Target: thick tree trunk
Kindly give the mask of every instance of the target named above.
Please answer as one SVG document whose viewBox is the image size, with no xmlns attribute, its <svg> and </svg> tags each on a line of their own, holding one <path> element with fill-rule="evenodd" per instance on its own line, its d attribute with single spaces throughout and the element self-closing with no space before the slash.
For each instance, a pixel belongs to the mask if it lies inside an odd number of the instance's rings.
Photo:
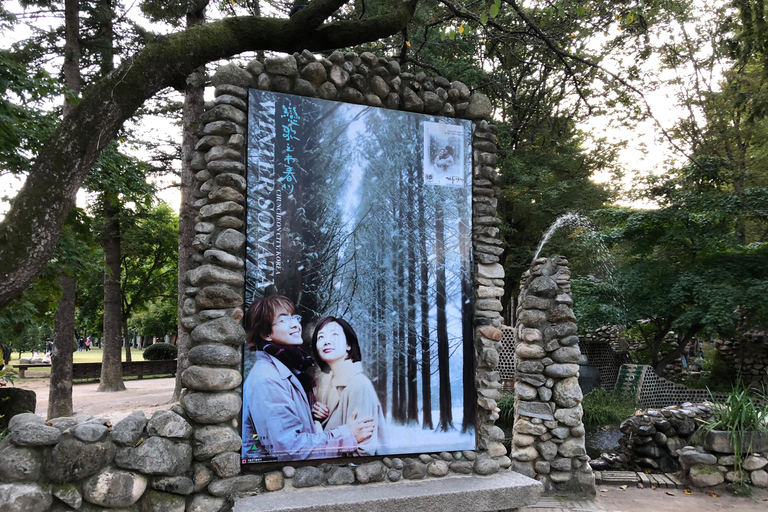
<svg viewBox="0 0 768 512">
<path fill-rule="evenodd" d="M 73 344 L 75 333 L 75 316 L 76 282 L 74 277 L 63 273 L 57 280 L 62 289 L 62 296 L 59 301 L 55 316 L 53 351 L 51 361 L 51 369 L 47 417 L 54 418 L 73 415 L 72 390 Z"/>
<path fill-rule="evenodd" d="M 104 199 L 104 220 L 103 245 L 105 257 L 104 290 L 104 321 L 102 366 L 100 382 L 98 391 L 110 392 L 125 390 L 122 375 L 121 346 L 121 301 L 120 278 L 121 271 L 120 260 L 120 244 L 119 207 L 117 193 L 106 193 Z"/>
<path fill-rule="evenodd" d="M 438 198 L 435 211 L 436 239 L 435 247 L 436 257 L 436 278 L 437 340 L 439 385 L 440 421 L 437 428 L 442 431 L 448 431 L 453 429 L 452 404 L 452 396 L 450 383 L 449 348 L 449 342 L 447 328 L 447 311 L 445 253 L 444 214 L 442 204 Z"/>
<path fill-rule="evenodd" d="M 703 329 L 704 325 L 696 325 L 686 331 L 682 338 L 678 343 L 678 347 L 663 358 L 654 365 L 654 370 L 657 375 L 662 376 L 665 367 L 673 362 L 682 355 L 687 344 L 692 341 L 695 336 Z"/>
<path fill-rule="evenodd" d="M 131 347 L 130 335 L 127 321 L 128 313 L 126 312 L 122 317 L 123 344 L 125 348 L 125 362 L 132 362 Z"/>
<path fill-rule="evenodd" d="M 290 19 L 237 17 L 199 26 L 168 36 L 154 37 L 136 56 L 124 60 L 120 68 L 89 87 L 76 107 L 52 135 L 38 155 L 25 183 L 0 225 L 0 307 L 4 307 L 24 290 L 38 275 L 52 254 L 68 212 L 74 204 L 77 191 L 102 150 L 113 140 L 125 121 L 133 115 L 142 104 L 160 90 L 170 86 L 182 87 L 186 77 L 203 64 L 247 51 L 268 50 L 289 52 L 347 47 L 389 36 L 402 30 L 413 16 L 418 0 L 410 0 L 398 3 L 383 15 L 361 20 L 348 20 L 322 24 L 344 1 L 313 1 Z"/>
<path fill-rule="evenodd" d="M 185 288 L 184 275 L 195 267 L 191 259 L 193 252 L 192 245 L 195 235 L 195 210 L 193 193 L 196 181 L 194 172 L 191 168 L 191 161 L 198 138 L 196 134 L 198 122 L 203 111 L 204 101 L 205 69 L 201 66 L 188 77 L 183 110 L 183 131 L 180 184 L 181 200 L 179 214 L 178 255 L 178 300 L 177 319 L 178 347 L 176 380 L 172 401 L 179 401 L 182 390 L 181 374 L 189 366 L 188 353 L 191 348 L 189 334 L 181 325 Z M 205 23 L 205 8 L 208 2 L 204 2 L 201 6 L 187 12 L 187 28 Z"/>
<path fill-rule="evenodd" d="M 80 61 L 79 28 L 79 0 L 65 0 L 65 38 L 63 71 L 65 84 L 69 90 L 65 94 L 65 98 L 63 112 L 64 117 L 68 116 L 74 108 L 76 104 L 76 99 L 80 90 L 81 84 Z"/>
</svg>

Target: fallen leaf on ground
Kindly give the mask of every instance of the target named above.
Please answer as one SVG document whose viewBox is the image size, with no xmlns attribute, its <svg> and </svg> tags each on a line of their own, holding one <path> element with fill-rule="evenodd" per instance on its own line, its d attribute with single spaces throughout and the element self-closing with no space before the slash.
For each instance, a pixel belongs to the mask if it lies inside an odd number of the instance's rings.
<svg viewBox="0 0 768 512">
<path fill-rule="evenodd" d="M 674 496 L 676 495 L 672 492 L 668 491 L 666 491 L 666 495 L 673 496 Z"/>
<path fill-rule="evenodd" d="M 608 489 L 604 488 L 603 488 L 599 491 L 604 492 L 608 492 Z"/>
<path fill-rule="evenodd" d="M 713 492 L 709 492 L 708 495 L 713 498 L 717 498 L 720 496 L 717 493 Z"/>
<path fill-rule="evenodd" d="M 692 493 L 689 489 L 684 489 L 684 494 L 689 495 L 693 494 Z"/>
<path fill-rule="evenodd" d="M 627 486 L 628 485 L 621 485 L 619 488 L 622 490 L 626 490 Z"/>
<path fill-rule="evenodd" d="M 642 489 L 644 488 L 644 485 L 642 483 L 638 483 L 637 486 L 637 488 Z"/>
</svg>

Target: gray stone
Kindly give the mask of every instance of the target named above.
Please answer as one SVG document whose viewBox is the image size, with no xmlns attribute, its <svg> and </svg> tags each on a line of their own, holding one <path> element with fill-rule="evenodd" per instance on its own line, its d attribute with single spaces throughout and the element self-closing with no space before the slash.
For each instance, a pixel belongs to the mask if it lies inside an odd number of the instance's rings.
<svg viewBox="0 0 768 512">
<path fill-rule="evenodd" d="M 186 369 L 182 374 L 182 382 L 184 386 L 191 390 L 206 391 L 225 391 L 234 389 L 240 385 L 242 381 L 242 375 L 238 370 L 223 368 L 215 368 L 193 365 Z"/>
<path fill-rule="evenodd" d="M 211 460 L 211 467 L 218 476 L 222 478 L 228 478 L 240 474 L 241 464 L 240 454 L 233 452 L 226 452 L 215 456 Z"/>
<path fill-rule="evenodd" d="M 244 126 L 247 122 L 246 114 L 240 109 L 230 105 L 224 104 L 219 104 L 203 113 L 200 117 L 200 122 L 205 123 L 216 121 L 231 121 Z M 221 151 L 230 152 L 224 158 L 239 160 L 241 156 L 239 152 L 217 146 L 211 149 L 220 148 Z M 205 160 L 210 160 L 207 156 Z"/>
<path fill-rule="evenodd" d="M 317 96 L 323 99 L 330 100 L 334 100 L 338 98 L 338 92 L 336 88 L 331 82 L 326 82 L 318 87 L 317 92 Z"/>
<path fill-rule="evenodd" d="M 296 469 L 292 466 L 283 466 L 282 470 L 284 477 L 290 479 L 294 477 Z"/>
<path fill-rule="evenodd" d="M 192 461 L 192 449 L 189 444 L 161 437 L 151 437 L 137 447 L 120 448 L 115 457 L 115 464 L 119 467 L 139 471 L 145 474 L 174 476 L 183 473 L 189 469 Z"/>
<path fill-rule="evenodd" d="M 559 341 L 560 345 L 569 347 L 575 345 L 579 343 L 579 339 L 578 336 L 566 336 Z"/>
<path fill-rule="evenodd" d="M 322 485 L 324 481 L 324 472 L 318 468 L 310 466 L 297 468 L 293 477 L 292 482 L 293 487 L 300 488 Z"/>
<path fill-rule="evenodd" d="M 217 226 L 223 229 L 231 228 L 236 229 L 240 229 L 244 223 L 241 220 L 234 216 L 226 215 L 219 218 L 217 222 Z"/>
<path fill-rule="evenodd" d="M 313 97 L 316 95 L 314 86 L 308 81 L 300 78 L 296 78 L 294 82 L 293 87 L 293 93 L 300 96 L 304 96 Z"/>
<path fill-rule="evenodd" d="M 193 492 L 199 492 L 206 488 L 215 476 L 212 470 L 204 464 L 199 462 L 194 462 L 191 469 L 193 482 L 194 485 Z"/>
<path fill-rule="evenodd" d="M 752 455 L 744 459 L 742 463 L 742 468 L 748 471 L 752 471 L 761 469 L 768 465 L 768 460 L 764 457 L 756 455 Z"/>
<path fill-rule="evenodd" d="M 230 346 L 218 344 L 204 344 L 193 347 L 188 354 L 189 361 L 193 364 L 212 365 L 220 365 L 233 366 L 239 364 L 241 360 L 240 352 Z"/>
<path fill-rule="evenodd" d="M 364 95 L 357 89 L 350 87 L 345 87 L 341 92 L 340 97 L 341 101 L 358 104 L 364 104 Z"/>
<path fill-rule="evenodd" d="M 188 393 L 182 398 L 182 402 L 190 417 L 193 421 L 206 424 L 222 423 L 230 420 L 234 418 L 239 414 L 242 404 L 242 400 L 239 394 L 235 392 L 218 392 L 212 393 L 195 391 Z"/>
<path fill-rule="evenodd" d="M 220 234 L 215 242 L 215 246 L 220 249 L 235 254 L 239 253 L 245 245 L 245 235 L 242 233 L 233 229 L 227 229 Z"/>
<path fill-rule="evenodd" d="M 537 436 L 541 436 L 547 432 L 547 427 L 543 425 L 539 424 L 535 424 L 529 421 L 525 420 L 521 418 L 516 421 L 514 425 L 513 429 L 516 434 L 519 433 L 527 434 Z"/>
<path fill-rule="evenodd" d="M 693 450 L 681 452 L 679 456 L 680 463 L 689 467 L 697 465 L 713 465 L 717 464 L 717 456 L 708 453 L 704 453 Z"/>
<path fill-rule="evenodd" d="M 403 474 L 403 478 L 410 480 L 422 479 L 426 476 L 427 468 L 426 464 L 425 464 L 419 460 L 410 458 L 404 459 Z"/>
<path fill-rule="evenodd" d="M 447 475 L 449 471 L 449 466 L 447 462 L 442 460 L 438 460 L 432 462 L 427 465 L 427 471 L 428 475 L 435 477 L 441 477 Z"/>
<path fill-rule="evenodd" d="M 537 447 L 538 451 L 545 460 L 549 461 L 553 459 L 557 455 L 558 449 L 558 445 L 557 445 L 551 441 L 547 441 L 539 443 Z"/>
<path fill-rule="evenodd" d="M 195 287 L 202 286 L 206 284 L 227 284 L 233 286 L 242 286 L 244 282 L 244 278 L 242 272 L 225 269 L 213 264 L 204 264 L 190 271 L 185 275 L 188 283 Z M 210 249 L 205 251 L 210 252 Z"/>
<path fill-rule="evenodd" d="M 8 443 L 0 448 L 0 482 L 13 482 L 36 481 L 40 479 L 42 471 L 43 455 L 39 451 L 27 448 L 14 446 L 13 444 Z"/>
<path fill-rule="evenodd" d="M 243 111 L 247 111 L 247 106 L 246 102 L 236 96 L 227 94 L 223 94 L 215 98 L 214 102 L 215 106 L 221 104 L 230 105 L 239 109 Z"/>
<path fill-rule="evenodd" d="M 229 345 L 239 346 L 244 342 L 246 335 L 245 331 L 240 324 L 228 316 L 225 316 L 197 326 L 189 335 L 194 343 L 219 343 Z"/>
<path fill-rule="evenodd" d="M 586 451 L 583 438 L 569 438 L 562 443 L 558 449 L 559 454 L 564 457 L 576 457 L 586 455 Z"/>
<path fill-rule="evenodd" d="M 261 476 L 251 474 L 232 477 L 214 481 L 208 486 L 208 490 L 213 496 L 224 497 L 228 497 L 234 494 L 249 491 L 256 492 L 262 481 Z"/>
<path fill-rule="evenodd" d="M 544 369 L 544 373 L 547 377 L 560 378 L 565 379 L 563 378 L 576 377 L 579 371 L 579 366 L 576 364 L 569 364 L 555 363 L 548 366 Z"/>
<path fill-rule="evenodd" d="M 9 438 L 12 443 L 18 446 L 48 446 L 57 444 L 61 440 L 62 433 L 59 429 L 42 424 L 36 423 L 27 423 L 19 426 L 11 432 Z"/>
<path fill-rule="evenodd" d="M 226 64 L 219 67 L 211 79 L 213 86 L 218 87 L 222 85 L 234 85 L 238 87 L 245 88 L 250 87 L 252 77 L 248 71 L 234 64 Z"/>
<path fill-rule="evenodd" d="M 266 59 L 266 71 L 274 75 L 279 75 L 289 77 L 294 77 L 298 76 L 298 68 L 296 60 L 291 54 L 286 56 L 272 57 Z"/>
<path fill-rule="evenodd" d="M 209 262 L 217 265 L 239 270 L 244 267 L 244 260 L 227 252 L 216 249 L 209 249 L 204 251 L 204 259 Z"/>
<path fill-rule="evenodd" d="M 544 332 L 544 338 L 546 342 L 552 339 L 560 338 L 561 339 L 573 335 L 577 334 L 577 327 L 576 323 L 572 322 L 567 322 L 560 324 L 551 326 L 546 328 Z"/>
<path fill-rule="evenodd" d="M 109 433 L 109 429 L 104 425 L 88 423 L 78 425 L 71 430 L 74 437 L 84 442 L 95 442 L 104 440 Z"/>
<path fill-rule="evenodd" d="M 221 453 L 232 451 L 239 451 L 241 446 L 241 438 L 232 428 L 223 426 L 205 426 L 194 431 L 193 440 L 193 453 L 196 460 L 205 460 Z"/>
<path fill-rule="evenodd" d="M 67 417 L 55 418 L 48 421 L 48 425 L 59 429 L 63 433 L 70 428 L 74 427 L 80 423 L 78 415 L 74 417 Z"/>
<path fill-rule="evenodd" d="M 580 404 L 583 397 L 581 389 L 577 377 L 568 377 L 555 383 L 553 387 L 553 399 L 559 407 L 572 408 Z"/>
<path fill-rule="evenodd" d="M 544 387 L 540 387 L 537 389 L 538 395 L 540 400 L 544 402 L 549 402 L 551 399 L 552 395 L 552 391 L 550 388 Z"/>
<path fill-rule="evenodd" d="M 497 462 L 490 458 L 482 457 L 475 460 L 474 469 L 475 473 L 479 474 L 484 476 L 493 474 L 499 472 L 499 466 Z"/>
<path fill-rule="evenodd" d="M 536 399 L 537 395 L 537 389 L 534 387 L 521 382 L 515 382 L 515 388 L 516 398 L 529 401 Z"/>
<path fill-rule="evenodd" d="M 203 219 L 207 219 L 224 215 L 240 215 L 243 210 L 243 206 L 231 201 L 226 202 L 211 204 L 203 206 L 200 210 L 200 214 Z M 212 162 L 209 166 L 209 168 L 214 164 Z M 228 168 L 226 172 L 231 172 Z"/>
<path fill-rule="evenodd" d="M 402 99 L 405 110 L 413 112 L 424 112 L 424 103 L 412 89 L 408 87 L 404 87 L 401 94 Z"/>
<path fill-rule="evenodd" d="M 551 311 L 548 320 L 549 322 L 557 324 L 567 321 L 572 322 L 576 322 L 576 318 L 571 308 L 564 304 L 557 304 Z"/>
<path fill-rule="evenodd" d="M 7 429 L 12 432 L 26 425 L 45 425 L 46 421 L 43 417 L 30 412 L 22 413 L 16 414 L 9 419 Z"/>
<path fill-rule="evenodd" d="M 330 71 L 329 78 L 332 85 L 339 89 L 343 88 L 347 84 L 349 80 L 349 73 L 340 67 L 336 66 L 333 66 Z"/>
<path fill-rule="evenodd" d="M 203 135 L 223 135 L 227 136 L 238 133 L 243 133 L 244 130 L 242 126 L 232 121 L 226 120 L 214 121 L 206 124 L 203 130 Z M 207 167 L 209 171 L 213 170 L 209 167 Z"/>
<path fill-rule="evenodd" d="M 532 385 L 537 387 L 545 384 L 546 379 L 543 375 L 534 373 L 535 374 L 526 374 L 519 372 L 515 374 L 516 381 L 524 382 Z"/>
<path fill-rule="evenodd" d="M 762 470 L 751 471 L 750 478 L 751 482 L 754 487 L 763 488 L 768 488 L 768 472 Z"/>
<path fill-rule="evenodd" d="M 61 485 L 53 486 L 52 491 L 53 496 L 74 509 L 80 509 L 83 503 L 82 495 L 79 490 L 79 486 L 72 484 Z"/>
<path fill-rule="evenodd" d="M 578 363 L 581 355 L 581 352 L 578 346 L 565 346 L 567 347 L 562 347 L 552 352 L 550 356 L 556 363 Z"/>
<path fill-rule="evenodd" d="M 384 481 L 386 475 L 387 469 L 385 465 L 378 461 L 362 464 L 356 467 L 354 471 L 357 481 L 363 484 L 368 483 Z"/>
<path fill-rule="evenodd" d="M 196 494 L 190 502 L 186 512 L 221 512 L 225 510 L 229 510 L 227 500 L 221 497 L 216 497 L 205 494 Z"/>
<path fill-rule="evenodd" d="M 264 72 L 264 64 L 257 59 L 253 59 L 247 63 L 246 68 L 250 73 L 253 77 L 257 77 Z"/>
<path fill-rule="evenodd" d="M 437 94 L 433 92 L 427 91 L 423 93 L 424 109 L 426 113 L 432 114 L 441 113 L 443 106 L 443 102 Z"/>
<path fill-rule="evenodd" d="M 455 461 L 449 464 L 449 468 L 452 472 L 462 474 L 471 474 L 473 469 L 473 463 L 469 461 L 463 460 Z"/>
<path fill-rule="evenodd" d="M 314 62 L 307 64 L 301 72 L 301 75 L 304 79 L 313 84 L 321 84 L 326 81 L 327 77 L 327 73 L 325 67 L 319 62 Z"/>
<path fill-rule="evenodd" d="M 583 415 L 583 410 L 581 404 L 580 404 L 572 408 L 559 408 L 555 411 L 554 416 L 558 421 L 569 427 L 577 427 L 581 422 Z"/>
<path fill-rule="evenodd" d="M 90 477 L 83 482 L 83 498 L 90 503 L 110 508 L 127 507 L 137 502 L 144 492 L 148 483 L 147 478 L 138 473 L 123 471 L 112 468 L 106 468 L 97 474 Z"/>
<path fill-rule="evenodd" d="M 491 103 L 488 97 L 481 93 L 474 93 L 469 99 L 469 104 L 465 116 L 469 119 L 489 119 L 492 109 Z"/>
<path fill-rule="evenodd" d="M 186 501 L 183 496 L 161 492 L 154 490 L 148 490 L 141 499 L 141 512 L 185 512 Z"/>
<path fill-rule="evenodd" d="M 64 483 L 73 482 L 94 474 L 112 461 L 115 455 L 115 446 L 110 442 L 84 443 L 68 435 L 64 435 L 61 440 L 51 451 L 47 459 L 46 469 L 49 479 L 55 483 Z"/>
<path fill-rule="evenodd" d="M 529 373 L 540 373 L 544 370 L 544 365 L 540 361 L 534 360 L 526 360 L 517 362 L 516 367 L 516 371 L 520 372 Z"/>
<path fill-rule="evenodd" d="M 530 328 L 537 328 L 542 326 L 546 323 L 547 319 L 546 313 L 538 309 L 524 309 L 519 316 L 519 321 L 524 325 Z M 523 334 L 522 341 L 528 341 Z M 541 334 L 539 334 L 539 339 L 534 341 L 539 341 Z"/>
<path fill-rule="evenodd" d="M 14 484 L 0 484 L 0 509 L 3 512 L 20 512 L 43 511 L 47 510 L 53 502 L 53 498 L 49 490 L 36 483 L 16 483 Z"/>
<path fill-rule="evenodd" d="M 535 447 L 531 445 L 527 446 L 519 447 L 512 452 L 511 455 L 514 460 L 526 462 L 529 461 L 535 461 L 538 457 L 538 453 Z"/>
<path fill-rule="evenodd" d="M 245 170 L 244 164 L 240 161 L 228 160 L 218 160 L 209 162 L 206 167 L 209 172 L 215 174 L 243 174 Z M 237 206 L 241 206 L 239 202 L 231 201 L 226 201 L 206 206 L 205 209 L 201 208 L 201 215 L 206 218 L 213 217 L 224 214 L 237 214 Z M 218 207 L 216 205 L 226 205 Z"/>
<path fill-rule="evenodd" d="M 719 471 L 713 471 L 712 466 L 704 465 L 698 465 L 693 467 L 692 467 L 688 475 L 693 485 L 697 487 L 709 487 L 718 485 L 724 482 L 724 475 Z"/>
<path fill-rule="evenodd" d="M 515 349 L 515 353 L 517 357 L 527 359 L 539 359 L 543 358 L 546 354 L 545 350 L 541 346 L 532 344 L 524 343 L 519 343 Z"/>
<path fill-rule="evenodd" d="M 171 411 L 158 411 L 153 414 L 147 425 L 147 432 L 152 436 L 160 436 L 170 438 L 178 438 L 185 439 L 191 436 L 193 429 L 185 419 L 179 415 Z"/>
<path fill-rule="evenodd" d="M 192 479 L 186 476 L 171 476 L 169 477 L 154 478 L 152 482 L 152 488 L 160 491 L 182 495 L 188 495 L 192 493 L 195 485 Z"/>
</svg>

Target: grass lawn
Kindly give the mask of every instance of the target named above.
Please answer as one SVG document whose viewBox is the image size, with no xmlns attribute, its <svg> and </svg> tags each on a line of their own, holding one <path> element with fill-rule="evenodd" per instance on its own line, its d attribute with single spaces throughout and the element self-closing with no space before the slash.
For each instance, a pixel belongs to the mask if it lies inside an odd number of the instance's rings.
<svg viewBox="0 0 768 512">
<path fill-rule="evenodd" d="M 101 362 L 102 358 L 103 350 L 98 348 L 93 348 L 89 351 L 75 351 L 73 354 L 73 363 L 82 363 Z M 143 349 L 132 349 L 131 351 L 132 361 L 143 361 Z M 10 365 L 19 364 L 18 352 L 13 352 Z M 32 358 L 32 352 L 22 353 L 22 358 Z M 121 351 L 123 361 L 125 361 L 125 350 L 124 347 Z"/>
</svg>

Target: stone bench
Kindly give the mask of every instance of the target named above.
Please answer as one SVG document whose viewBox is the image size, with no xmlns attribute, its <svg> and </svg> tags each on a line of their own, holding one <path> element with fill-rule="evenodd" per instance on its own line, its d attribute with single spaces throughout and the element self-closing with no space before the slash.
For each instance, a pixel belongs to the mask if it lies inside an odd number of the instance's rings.
<svg viewBox="0 0 768 512">
<path fill-rule="evenodd" d="M 51 363 L 39 364 L 25 364 L 13 365 L 14 368 L 18 369 L 20 379 L 21 378 L 25 378 L 25 373 L 27 369 L 32 368 L 51 368 Z"/>
<path fill-rule="evenodd" d="M 539 500 L 542 483 L 512 471 L 505 471 L 491 476 L 451 476 L 440 479 L 334 487 L 319 487 L 300 489 L 286 489 L 280 492 L 262 494 L 243 497 L 236 500 L 232 512 L 388 512 L 396 511 L 421 512 L 485 512 L 510 511 L 534 504 Z"/>
</svg>

